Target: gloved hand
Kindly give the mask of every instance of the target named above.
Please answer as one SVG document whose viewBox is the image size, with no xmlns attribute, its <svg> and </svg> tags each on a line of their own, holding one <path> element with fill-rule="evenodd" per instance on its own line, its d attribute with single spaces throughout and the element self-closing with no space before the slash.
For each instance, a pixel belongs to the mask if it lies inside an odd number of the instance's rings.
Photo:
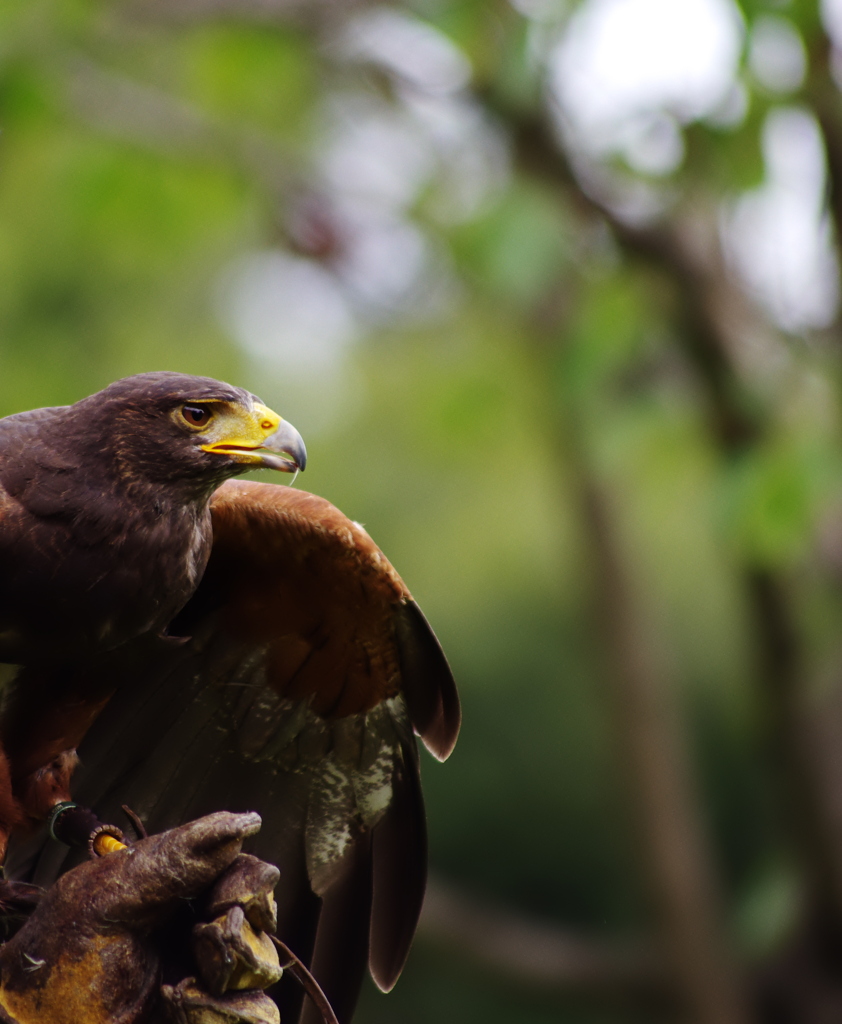
<svg viewBox="0 0 842 1024">
<path fill-rule="evenodd" d="M 266 933 L 275 930 L 273 890 L 279 876 L 277 869 L 240 852 L 243 840 L 260 829 L 259 815 L 219 812 L 83 864 L 66 873 L 48 890 L 27 923 L 0 951 L 0 1020 L 13 1024 L 139 1024 L 280 1024 L 276 1006 L 261 990 L 276 982 L 282 974 L 274 944 Z M 206 923 L 183 922 L 185 901 L 197 900 L 192 906 Z M 180 982 L 161 985 L 161 979 L 183 971 Z"/>
</svg>

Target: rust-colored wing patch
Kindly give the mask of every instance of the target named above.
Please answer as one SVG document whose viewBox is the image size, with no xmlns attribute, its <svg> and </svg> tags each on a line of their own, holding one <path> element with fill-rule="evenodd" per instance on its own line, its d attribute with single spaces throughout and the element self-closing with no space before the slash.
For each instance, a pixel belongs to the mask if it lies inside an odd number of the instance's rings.
<svg viewBox="0 0 842 1024">
<path fill-rule="evenodd" d="M 267 683 L 284 699 L 307 701 L 315 713 L 332 718 L 365 712 L 399 691 L 400 667 L 394 640 L 393 618 L 396 608 L 411 600 L 410 592 L 366 532 L 323 498 L 282 486 L 237 481 L 222 486 L 213 498 L 214 547 L 195 612 L 202 602 L 217 606 L 217 625 L 234 639 L 265 649 Z"/>
</svg>

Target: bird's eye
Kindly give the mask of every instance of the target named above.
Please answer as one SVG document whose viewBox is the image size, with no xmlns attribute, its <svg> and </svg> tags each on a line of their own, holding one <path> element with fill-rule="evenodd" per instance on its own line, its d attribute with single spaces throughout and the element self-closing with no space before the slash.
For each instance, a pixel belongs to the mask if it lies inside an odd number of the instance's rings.
<svg viewBox="0 0 842 1024">
<path fill-rule="evenodd" d="M 181 410 L 182 416 L 187 423 L 195 427 L 200 427 L 206 425 L 211 418 L 212 414 L 210 410 L 205 406 L 192 404 L 185 404 Z"/>
</svg>

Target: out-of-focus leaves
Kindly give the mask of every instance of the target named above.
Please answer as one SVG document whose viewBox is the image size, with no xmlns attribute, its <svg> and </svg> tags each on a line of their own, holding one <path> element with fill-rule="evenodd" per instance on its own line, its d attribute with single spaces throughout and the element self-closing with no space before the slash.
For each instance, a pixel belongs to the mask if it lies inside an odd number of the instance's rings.
<svg viewBox="0 0 842 1024">
<path fill-rule="evenodd" d="M 184 74 L 187 96 L 215 115 L 275 131 L 282 135 L 296 138 L 306 124 L 313 100 L 318 94 L 316 84 L 319 65 L 312 47 L 302 35 L 288 31 L 267 32 L 261 29 L 211 24 L 200 28 L 189 38 L 184 60 Z"/>
<path fill-rule="evenodd" d="M 497 77 L 501 54 L 508 46 L 507 32 L 518 32 L 517 18 L 509 5 L 504 3 L 490 5 L 482 0 L 459 0 L 459 2 L 438 5 L 438 9 L 422 12 L 422 16 L 429 16 L 432 22 L 456 43 L 470 60 L 474 71 L 474 81 L 483 86 Z"/>
<path fill-rule="evenodd" d="M 796 924 L 800 896 L 797 876 L 790 865 L 771 863 L 764 866 L 752 880 L 738 909 L 737 926 L 739 936 L 744 945 L 755 957 L 770 952 Z"/>
<path fill-rule="evenodd" d="M 526 308 L 543 297 L 557 282 L 571 256 L 570 224 L 557 199 L 544 191 L 524 184 L 513 187 L 486 213 L 454 233 L 454 249 L 461 266 L 469 273 L 473 273 L 485 291 L 501 300 L 503 304 L 513 303 Z"/>
<path fill-rule="evenodd" d="M 724 127 L 718 128 L 700 124 L 690 126 L 685 134 L 689 156 L 685 163 L 687 176 L 699 182 L 702 187 L 709 189 L 714 185 L 728 194 L 757 188 L 762 182 L 764 174 L 763 156 L 760 143 L 763 118 L 767 110 L 767 105 L 759 101 L 753 101 L 750 106 L 745 121 L 738 129 Z"/>
<path fill-rule="evenodd" d="M 804 0 L 796 0 L 785 7 L 785 14 L 799 29 L 805 38 L 809 39 L 822 31 L 821 9 L 822 3 L 811 3 Z M 761 11 L 770 9 L 775 10 L 775 6 L 771 4 L 763 4 L 754 9 Z"/>
<path fill-rule="evenodd" d="M 814 533 L 816 510 L 839 470 L 838 453 L 792 446 L 785 443 L 758 452 L 735 463 L 725 487 L 723 504 L 725 528 L 744 556 L 756 565 L 769 566 L 791 565 L 806 554 Z"/>
<path fill-rule="evenodd" d="M 640 288 L 638 280 L 630 274 L 617 274 L 595 277 L 582 291 L 578 315 L 569 328 L 569 333 L 564 342 L 565 352 L 561 366 L 562 395 L 587 399 L 605 388 L 609 396 L 621 370 L 629 365 L 634 356 L 639 355 L 653 329 L 651 310 L 646 307 L 648 297 Z"/>
</svg>

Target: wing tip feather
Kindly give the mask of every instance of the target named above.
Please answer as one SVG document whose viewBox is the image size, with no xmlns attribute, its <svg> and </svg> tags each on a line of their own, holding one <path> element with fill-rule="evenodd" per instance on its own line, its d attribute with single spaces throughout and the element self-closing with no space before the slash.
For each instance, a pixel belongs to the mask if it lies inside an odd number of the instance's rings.
<svg viewBox="0 0 842 1024">
<path fill-rule="evenodd" d="M 453 719 L 445 714 L 438 718 L 422 732 L 417 733 L 427 751 L 439 762 L 443 762 L 448 759 L 456 745 L 461 725 L 461 712 L 457 698 L 456 720 L 454 725 Z"/>
<path fill-rule="evenodd" d="M 461 726 L 461 708 L 455 681 L 446 657 L 436 636 L 416 602 L 411 599 L 398 608 L 395 618 L 395 633 L 400 655 L 403 687 L 413 727 L 428 751 L 439 761 L 446 761 L 455 746 Z"/>
<path fill-rule="evenodd" d="M 374 879 L 368 960 L 369 972 L 377 988 L 388 993 L 397 983 L 408 957 L 420 915 L 426 889 L 427 867 L 426 821 L 418 771 L 418 761 L 414 743 L 409 740 L 410 748 L 405 748 L 404 768 L 396 776 L 393 802 L 385 817 L 375 826 L 372 836 Z"/>
</svg>

